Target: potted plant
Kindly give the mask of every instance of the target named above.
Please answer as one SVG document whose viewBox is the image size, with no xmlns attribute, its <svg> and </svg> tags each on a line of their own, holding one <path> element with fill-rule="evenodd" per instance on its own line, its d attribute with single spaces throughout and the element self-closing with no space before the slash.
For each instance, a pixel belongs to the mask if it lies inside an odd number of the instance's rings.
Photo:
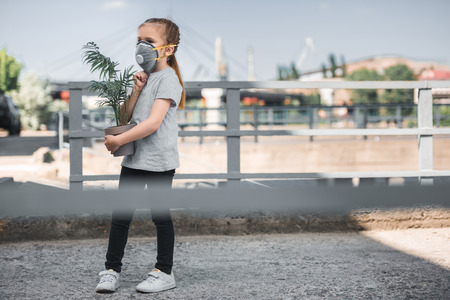
<svg viewBox="0 0 450 300">
<path fill-rule="evenodd" d="M 128 123 L 128 117 L 126 101 L 131 95 L 127 91 L 132 91 L 133 85 L 133 78 L 135 71 L 132 71 L 132 66 L 126 68 L 121 72 L 115 68 L 120 64 L 114 61 L 100 53 L 99 48 L 94 42 L 89 42 L 82 48 L 86 50 L 83 55 L 83 62 L 90 65 L 90 72 L 100 71 L 99 77 L 100 81 L 91 81 L 88 91 L 98 92 L 101 99 L 96 103 L 101 107 L 108 106 L 112 108 L 114 112 L 114 118 L 116 122 L 116 126 L 110 127 L 104 129 L 105 135 L 118 135 L 130 129 L 136 125 L 135 123 Z M 114 156 L 122 156 L 134 153 L 135 146 L 133 141 L 122 146 L 114 152 Z"/>
</svg>

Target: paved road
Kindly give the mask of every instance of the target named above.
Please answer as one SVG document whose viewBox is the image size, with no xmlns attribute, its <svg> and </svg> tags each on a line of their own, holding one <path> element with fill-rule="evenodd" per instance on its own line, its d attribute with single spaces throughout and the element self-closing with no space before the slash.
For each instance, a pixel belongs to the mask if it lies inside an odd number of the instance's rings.
<svg viewBox="0 0 450 300">
<path fill-rule="evenodd" d="M 0 137 L 0 156 L 27 156 L 32 155 L 35 151 L 41 147 L 58 148 L 58 142 L 56 136 L 27 136 L 23 137 L 13 136 L 8 136 L 6 137 Z"/>
<path fill-rule="evenodd" d="M 156 248 L 154 238 L 131 239 L 127 247 L 124 261 L 125 267 L 122 273 L 122 285 L 117 293 L 110 295 L 100 295 L 93 292 L 97 279 L 97 274 L 102 268 L 107 240 L 93 240 L 8 244 L 0 245 L 0 299 L 209 299 L 450 299 L 450 263 L 448 251 L 425 251 L 425 256 L 406 254 L 408 245 L 404 243 L 402 252 L 380 242 L 384 233 L 376 238 L 377 232 L 367 234 L 349 233 L 307 233 L 291 235 L 180 237 L 176 241 L 174 270 L 178 288 L 151 296 L 135 293 L 135 286 L 143 279 L 154 263 Z M 422 245 L 427 242 L 429 249 L 448 249 L 450 229 L 396 231 L 395 240 L 407 239 L 418 241 Z"/>
</svg>

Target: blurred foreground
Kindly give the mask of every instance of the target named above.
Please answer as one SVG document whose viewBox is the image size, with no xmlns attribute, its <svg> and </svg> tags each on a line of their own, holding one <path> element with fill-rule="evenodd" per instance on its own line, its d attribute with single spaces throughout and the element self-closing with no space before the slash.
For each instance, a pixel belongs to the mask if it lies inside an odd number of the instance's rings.
<svg viewBox="0 0 450 300">
<path fill-rule="evenodd" d="M 450 227 L 448 185 L 388 187 L 365 186 L 355 187 L 300 186 L 280 189 L 267 189 L 257 184 L 257 188 L 238 190 L 216 189 L 174 189 L 168 194 L 153 190 L 150 195 L 167 200 L 173 209 L 176 234 L 174 271 L 178 288 L 151 297 L 157 299 L 359 299 L 367 298 L 396 299 L 447 299 L 450 294 Z M 121 288 L 110 299 L 147 299 L 149 295 L 137 294 L 134 287 L 149 273 L 156 253 L 155 232 L 150 216 L 148 192 L 136 191 L 126 197 L 123 191 L 89 191 L 79 194 L 53 188 L 67 188 L 67 183 L 60 179 L 68 175 L 67 151 L 61 161 L 43 162 L 49 149 L 42 148 L 30 156 L 1 156 L 0 176 L 12 176 L 16 182 L 12 187 L 1 186 L 0 209 L 0 258 L 2 265 L 0 276 L 0 299 L 102 299 L 106 296 L 94 293 L 98 272 L 102 270 L 106 251 L 110 212 L 114 206 L 138 208 L 130 233 L 131 238 L 126 249 Z M 221 141 L 215 140 L 199 145 L 195 143 L 182 144 L 193 154 L 183 157 L 199 170 L 215 168 L 205 157 L 220 165 L 226 161 Z M 299 167 L 283 153 L 267 157 L 262 154 L 269 146 L 262 141 L 257 145 L 248 141 L 243 147 L 256 166 L 270 167 L 271 162 L 284 160 L 287 168 Z M 286 138 L 273 147 L 306 161 L 301 154 L 306 149 L 314 151 L 330 149 L 328 141 L 294 143 Z M 110 172 L 116 172 L 120 165 L 103 152 L 86 152 L 86 173 L 92 172 L 92 164 L 111 167 Z M 404 140 L 405 144 L 386 164 L 415 155 L 404 153 L 401 149 L 414 149 L 409 144 L 417 141 Z M 381 140 L 355 141 L 366 150 Z M 346 141 L 332 151 L 344 153 L 351 141 Z M 94 182 L 93 188 L 113 188 L 115 183 L 105 185 Z M 317 157 L 317 162 L 329 162 L 332 156 Z M 333 158 L 337 163 L 353 156 L 347 155 Z M 52 151 L 54 159 L 60 155 Z M 447 159 L 442 149 L 442 159 Z M 267 235 L 262 233 L 287 233 Z"/>
<path fill-rule="evenodd" d="M 361 137 L 316 137 L 312 143 L 308 137 L 259 137 L 257 144 L 252 137 L 241 137 L 241 173 L 268 173 L 272 172 L 289 173 L 342 172 L 357 171 L 366 172 L 389 171 L 412 171 L 418 169 L 418 150 L 416 137 L 388 137 L 370 136 L 365 139 Z M 65 148 L 60 151 L 57 146 L 57 139 L 54 132 L 30 132 L 22 131 L 21 137 L 7 137 L 5 132 L 0 131 L 0 177 L 11 177 L 17 182 L 32 182 L 64 188 L 69 187 L 69 149 Z M 197 137 L 179 138 L 180 168 L 176 169 L 177 174 L 202 173 L 227 173 L 227 144 L 225 139 L 218 137 L 204 138 L 201 145 Z M 122 157 L 113 157 L 106 150 L 101 139 L 92 139 L 91 147 L 83 147 L 83 175 L 119 175 Z M 435 170 L 450 170 L 450 157 L 447 150 L 450 146 L 450 139 L 446 136 L 436 136 L 433 142 L 434 153 L 433 158 Z M 218 187 L 220 180 L 174 180 L 174 187 L 184 188 L 199 187 Z M 117 189 L 117 181 L 92 181 L 83 183 L 89 189 Z M 390 178 L 388 184 L 392 185 L 417 184 L 417 179 Z M 305 186 L 317 184 L 317 180 L 298 180 L 289 182 Z M 247 180 L 253 185 L 263 184 L 273 187 L 277 186 L 262 180 Z M 359 179 L 355 178 L 346 184 L 359 185 Z"/>
<path fill-rule="evenodd" d="M 97 273 L 102 270 L 107 243 L 107 239 L 49 242 L 31 242 L 0 245 L 2 268 L 0 275 L 0 299 L 105 299 L 187 299 L 447 299 L 450 294 L 450 228 L 438 229 L 413 229 L 397 231 L 374 231 L 362 233 L 305 233 L 282 235 L 214 236 L 176 237 L 174 271 L 177 282 L 176 289 L 153 295 L 140 294 L 135 291 L 135 286 L 146 277 L 153 264 L 156 253 L 156 240 L 152 238 L 131 238 L 126 249 L 121 287 L 114 295 L 96 295 L 94 289 L 98 281 Z"/>
</svg>

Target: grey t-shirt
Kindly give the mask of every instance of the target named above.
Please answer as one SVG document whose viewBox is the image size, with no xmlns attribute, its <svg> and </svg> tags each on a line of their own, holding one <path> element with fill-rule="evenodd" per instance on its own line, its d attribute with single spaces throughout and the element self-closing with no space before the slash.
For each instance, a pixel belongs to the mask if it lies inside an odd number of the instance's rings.
<svg viewBox="0 0 450 300">
<path fill-rule="evenodd" d="M 138 124 L 149 117 L 155 99 L 171 99 L 171 105 L 158 130 L 152 134 L 137 141 L 134 155 L 128 155 L 123 158 L 122 165 L 129 168 L 160 172 L 175 169 L 179 167 L 179 159 L 177 146 L 178 134 L 178 128 L 176 110 L 181 99 L 182 87 L 175 72 L 170 66 L 160 71 L 151 73 L 138 99 L 130 121 Z"/>
</svg>

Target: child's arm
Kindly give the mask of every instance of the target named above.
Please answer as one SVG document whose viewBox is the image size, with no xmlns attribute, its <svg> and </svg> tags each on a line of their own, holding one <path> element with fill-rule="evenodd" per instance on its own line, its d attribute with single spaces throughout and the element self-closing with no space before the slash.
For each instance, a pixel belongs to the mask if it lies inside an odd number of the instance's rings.
<svg viewBox="0 0 450 300">
<path fill-rule="evenodd" d="M 130 97 L 127 99 L 126 103 L 121 105 L 121 116 L 122 124 L 127 124 L 131 118 L 134 108 L 137 102 L 137 100 L 148 78 L 148 74 L 142 71 L 135 74 L 133 78 L 135 83 L 133 90 Z M 126 110 L 124 109 L 124 105 L 126 105 Z"/>
<path fill-rule="evenodd" d="M 156 99 L 153 104 L 150 114 L 148 118 L 131 129 L 119 135 L 115 136 L 109 135 L 105 136 L 105 145 L 108 150 L 112 154 L 121 146 L 132 141 L 138 140 L 150 135 L 157 131 L 169 109 L 171 104 L 172 99 Z"/>
</svg>

